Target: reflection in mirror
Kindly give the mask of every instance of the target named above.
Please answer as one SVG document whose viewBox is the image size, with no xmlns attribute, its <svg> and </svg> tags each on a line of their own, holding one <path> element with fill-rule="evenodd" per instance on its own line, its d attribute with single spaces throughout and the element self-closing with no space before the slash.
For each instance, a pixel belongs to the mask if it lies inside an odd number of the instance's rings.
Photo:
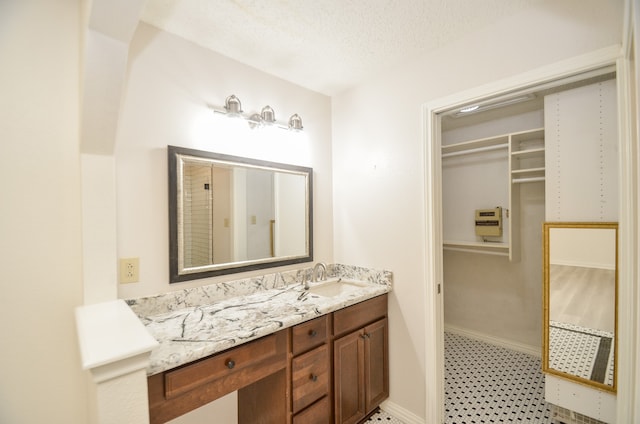
<svg viewBox="0 0 640 424">
<path fill-rule="evenodd" d="M 610 391 L 616 391 L 617 301 L 617 223 L 544 223 L 544 324 L 543 371 Z"/>
<path fill-rule="evenodd" d="M 175 282 L 289 264 L 312 261 L 312 170 L 308 168 L 281 164 L 170 146 L 168 146 L 169 172 L 170 252 L 171 282 Z"/>
</svg>

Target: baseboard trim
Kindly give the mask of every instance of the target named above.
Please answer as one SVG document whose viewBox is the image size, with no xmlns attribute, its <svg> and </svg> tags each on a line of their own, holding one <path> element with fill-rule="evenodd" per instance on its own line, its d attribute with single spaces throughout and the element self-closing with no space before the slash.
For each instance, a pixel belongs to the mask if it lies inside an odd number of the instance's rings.
<svg viewBox="0 0 640 424">
<path fill-rule="evenodd" d="M 381 409 L 387 413 L 400 420 L 406 424 L 425 424 L 425 420 L 408 410 L 389 400 L 385 400 L 380 406 Z"/>
<path fill-rule="evenodd" d="M 451 325 L 445 324 L 444 327 L 444 331 L 467 337 L 498 346 L 528 354 L 536 357 L 541 358 L 541 348 L 516 342 L 509 340 L 500 338 L 483 333 Z"/>
</svg>

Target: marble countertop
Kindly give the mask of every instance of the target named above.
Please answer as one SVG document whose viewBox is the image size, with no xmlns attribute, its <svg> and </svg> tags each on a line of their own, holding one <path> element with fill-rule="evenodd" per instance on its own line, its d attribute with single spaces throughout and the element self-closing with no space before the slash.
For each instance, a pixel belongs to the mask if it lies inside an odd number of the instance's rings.
<svg viewBox="0 0 640 424">
<path fill-rule="evenodd" d="M 326 297 L 309 292 L 303 295 L 303 287 L 300 283 L 287 284 L 282 287 L 263 288 L 245 294 L 228 296 L 208 302 L 203 300 L 197 304 L 187 306 L 183 299 L 178 303 L 181 307 L 148 308 L 142 301 L 132 300 L 127 301 L 149 332 L 158 341 L 159 346 L 153 349 L 147 371 L 148 375 L 156 374 L 242 344 L 317 317 L 386 293 L 391 291 L 391 274 L 385 271 L 382 278 L 358 278 L 362 285 L 351 287 L 343 293 L 335 296 Z M 341 278 L 355 279 L 351 272 Z M 180 298 L 181 294 L 173 297 Z"/>
</svg>

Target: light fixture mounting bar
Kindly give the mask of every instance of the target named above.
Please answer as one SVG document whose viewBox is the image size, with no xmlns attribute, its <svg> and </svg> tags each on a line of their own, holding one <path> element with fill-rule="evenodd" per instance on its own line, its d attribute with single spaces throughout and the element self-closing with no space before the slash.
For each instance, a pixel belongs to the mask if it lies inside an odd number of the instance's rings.
<svg viewBox="0 0 640 424">
<path fill-rule="evenodd" d="M 276 120 L 275 113 L 272 107 L 268 105 L 263 107 L 260 113 L 245 114 L 242 109 L 240 100 L 235 95 L 231 95 L 226 98 L 225 103 L 222 107 L 210 104 L 206 106 L 213 111 L 213 113 L 235 118 L 240 118 L 246 120 L 252 129 L 268 126 L 272 126 L 283 129 L 296 131 L 300 131 L 303 129 L 301 117 L 296 112 L 291 116 L 287 122 L 280 121 Z"/>
</svg>

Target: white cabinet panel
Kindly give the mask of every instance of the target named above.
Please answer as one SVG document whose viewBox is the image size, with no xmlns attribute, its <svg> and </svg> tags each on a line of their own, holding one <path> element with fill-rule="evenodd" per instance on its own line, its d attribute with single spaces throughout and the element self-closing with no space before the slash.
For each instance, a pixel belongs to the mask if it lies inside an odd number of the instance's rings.
<svg viewBox="0 0 640 424">
<path fill-rule="evenodd" d="M 545 131 L 546 153 L 545 157 L 546 179 L 546 221 L 618 221 L 618 150 L 616 87 L 615 79 L 594 84 L 545 96 Z"/>
</svg>

